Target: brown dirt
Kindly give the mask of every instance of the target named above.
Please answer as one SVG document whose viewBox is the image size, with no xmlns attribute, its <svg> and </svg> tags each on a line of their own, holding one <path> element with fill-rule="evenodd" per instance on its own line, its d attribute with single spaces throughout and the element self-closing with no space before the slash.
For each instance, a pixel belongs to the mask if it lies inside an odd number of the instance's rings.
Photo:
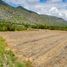
<svg viewBox="0 0 67 67">
<path fill-rule="evenodd" d="M 20 60 L 24 60 L 28 61 L 29 60 L 33 63 L 34 67 L 67 67 L 67 32 L 65 31 L 58 31 L 44 30 L 37 30 L 35 31 L 30 31 L 16 32 L 0 32 L 0 36 L 1 36 L 5 39 L 6 39 L 7 44 L 8 42 L 9 49 L 10 47 L 19 58 Z"/>
</svg>

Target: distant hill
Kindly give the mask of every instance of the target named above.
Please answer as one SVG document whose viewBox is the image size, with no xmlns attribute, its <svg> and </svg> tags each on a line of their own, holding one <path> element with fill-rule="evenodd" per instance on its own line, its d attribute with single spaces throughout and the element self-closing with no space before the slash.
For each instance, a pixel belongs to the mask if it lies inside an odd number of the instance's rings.
<svg viewBox="0 0 67 67">
<path fill-rule="evenodd" d="M 0 20 L 4 20 L 8 22 L 17 23 L 22 24 L 20 23 L 24 23 L 27 24 L 25 23 L 30 24 L 36 24 L 40 25 L 38 24 L 49 26 L 56 26 L 63 27 L 67 27 L 67 22 L 60 18 L 59 18 L 52 16 L 44 15 L 40 15 L 32 11 L 30 11 L 20 6 L 18 7 L 13 7 L 7 4 L 1 0 L 0 1 Z"/>
</svg>

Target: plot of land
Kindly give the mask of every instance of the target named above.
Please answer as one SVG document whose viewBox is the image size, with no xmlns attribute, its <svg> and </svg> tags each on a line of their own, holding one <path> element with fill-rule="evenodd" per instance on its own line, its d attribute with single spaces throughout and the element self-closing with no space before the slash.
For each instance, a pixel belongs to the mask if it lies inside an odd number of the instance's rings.
<svg viewBox="0 0 67 67">
<path fill-rule="evenodd" d="M 17 32 L 0 32 L 0 36 L 1 36 L 5 39 L 6 39 L 7 44 L 8 42 L 9 49 L 10 47 L 19 58 L 20 59 L 25 60 L 29 60 L 33 63 L 34 67 L 67 67 L 67 32 L 65 31 L 57 31 L 43 30 L 37 30 L 33 31 L 29 31 Z"/>
</svg>

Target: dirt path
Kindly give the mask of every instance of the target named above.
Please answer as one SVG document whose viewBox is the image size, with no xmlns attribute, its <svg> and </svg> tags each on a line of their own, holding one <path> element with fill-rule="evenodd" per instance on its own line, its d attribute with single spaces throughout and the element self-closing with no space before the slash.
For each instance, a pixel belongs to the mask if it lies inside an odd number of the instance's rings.
<svg viewBox="0 0 67 67">
<path fill-rule="evenodd" d="M 20 59 L 29 60 L 33 63 L 34 67 L 63 67 L 67 67 L 67 53 L 65 53 L 67 49 L 66 46 L 67 48 L 67 32 L 63 31 L 57 31 L 43 30 L 38 30 L 36 31 L 30 31 L 16 32 L 0 32 L 0 36 L 2 36 L 5 40 L 6 38 L 6 43 L 7 41 L 8 45 L 15 53 Z M 57 58 L 58 60 L 58 61 L 56 60 Z M 58 62 L 60 61 L 61 63 Z M 64 53 L 64 57 L 63 55 Z M 63 63 L 63 66 L 62 65 Z"/>
</svg>

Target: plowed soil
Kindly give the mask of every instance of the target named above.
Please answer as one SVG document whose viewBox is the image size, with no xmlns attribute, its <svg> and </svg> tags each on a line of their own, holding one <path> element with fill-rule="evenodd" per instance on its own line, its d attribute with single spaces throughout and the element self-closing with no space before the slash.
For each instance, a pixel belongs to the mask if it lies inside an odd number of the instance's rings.
<svg viewBox="0 0 67 67">
<path fill-rule="evenodd" d="M 16 32 L 0 32 L 0 36 L 1 36 L 5 39 L 6 39 L 7 44 L 8 42 L 8 47 L 13 50 L 16 55 L 20 60 L 24 60 L 29 61 L 27 60 L 31 61 L 34 67 L 67 67 L 67 32 L 65 31 L 58 31 L 44 30 L 36 30 L 32 31 L 28 31 Z"/>
</svg>

